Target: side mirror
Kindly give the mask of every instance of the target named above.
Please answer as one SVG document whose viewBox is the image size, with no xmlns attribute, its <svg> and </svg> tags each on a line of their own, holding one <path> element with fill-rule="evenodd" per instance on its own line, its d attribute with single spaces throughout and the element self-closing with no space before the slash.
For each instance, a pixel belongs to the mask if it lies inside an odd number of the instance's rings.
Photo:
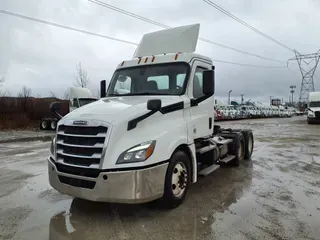
<svg viewBox="0 0 320 240">
<path fill-rule="evenodd" d="M 63 117 L 57 112 L 60 111 L 61 107 L 61 104 L 58 102 L 52 102 L 50 105 L 50 109 L 53 114 L 58 118 L 60 119 Z"/>
<path fill-rule="evenodd" d="M 214 95 L 215 91 L 215 82 L 214 69 L 212 70 L 207 70 L 203 72 L 203 94 L 206 96 L 210 96 Z"/>
<path fill-rule="evenodd" d="M 102 98 L 106 97 L 106 80 L 101 80 L 100 85 L 100 98 Z"/>
<path fill-rule="evenodd" d="M 162 104 L 160 99 L 150 99 L 152 100 L 148 100 L 147 105 L 147 109 L 151 111 L 158 111 L 162 108 L 161 107 Z"/>
</svg>

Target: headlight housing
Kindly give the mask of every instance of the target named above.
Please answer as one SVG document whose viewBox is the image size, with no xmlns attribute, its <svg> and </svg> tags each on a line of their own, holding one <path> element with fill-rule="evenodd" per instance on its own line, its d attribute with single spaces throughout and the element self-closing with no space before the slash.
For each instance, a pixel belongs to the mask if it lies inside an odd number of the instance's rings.
<svg viewBox="0 0 320 240">
<path fill-rule="evenodd" d="M 50 151 L 53 157 L 55 154 L 55 149 L 56 141 L 56 137 L 54 137 L 51 142 L 50 149 Z"/>
<path fill-rule="evenodd" d="M 153 152 L 155 147 L 156 141 L 148 141 L 135 146 L 122 153 L 119 157 L 116 163 L 117 164 L 122 164 L 138 162 L 142 162 L 146 160 L 151 156 Z"/>
<path fill-rule="evenodd" d="M 308 116 L 314 116 L 314 112 L 309 110 L 308 112 Z"/>
</svg>

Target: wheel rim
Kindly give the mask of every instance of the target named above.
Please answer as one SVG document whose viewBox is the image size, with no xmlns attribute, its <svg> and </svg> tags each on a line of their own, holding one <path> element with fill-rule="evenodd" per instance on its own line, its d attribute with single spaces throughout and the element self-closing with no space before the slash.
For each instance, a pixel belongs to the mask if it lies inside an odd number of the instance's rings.
<svg viewBox="0 0 320 240">
<path fill-rule="evenodd" d="M 47 126 L 46 122 L 44 120 L 42 123 L 42 128 L 46 128 Z"/>
<path fill-rule="evenodd" d="M 51 122 L 51 129 L 55 129 L 56 124 L 54 123 L 56 122 Z"/>
<path fill-rule="evenodd" d="M 178 163 L 177 163 L 173 169 L 172 178 L 172 183 L 171 188 L 172 186 L 172 192 L 175 197 L 180 198 L 184 193 L 186 189 L 188 179 L 187 170 L 187 169 L 184 163 L 180 162 Z"/>
</svg>

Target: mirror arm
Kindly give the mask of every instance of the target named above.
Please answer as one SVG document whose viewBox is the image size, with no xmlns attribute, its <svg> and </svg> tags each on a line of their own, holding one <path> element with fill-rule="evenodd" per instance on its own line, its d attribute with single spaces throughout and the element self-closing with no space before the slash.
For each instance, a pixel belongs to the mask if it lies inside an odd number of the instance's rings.
<svg viewBox="0 0 320 240">
<path fill-rule="evenodd" d="M 202 96 L 198 98 L 194 98 L 190 100 L 191 107 L 196 106 L 203 101 L 211 97 L 213 95 L 206 95 Z"/>
<path fill-rule="evenodd" d="M 58 112 L 54 111 L 55 112 L 52 112 L 54 116 L 58 118 L 58 120 L 62 119 L 62 114 L 61 116 Z"/>
</svg>

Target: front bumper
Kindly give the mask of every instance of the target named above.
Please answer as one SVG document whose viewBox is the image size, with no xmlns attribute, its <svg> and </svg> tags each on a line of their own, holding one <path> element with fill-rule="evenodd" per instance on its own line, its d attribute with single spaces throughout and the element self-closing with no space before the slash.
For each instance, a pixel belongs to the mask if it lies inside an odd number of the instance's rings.
<svg viewBox="0 0 320 240">
<path fill-rule="evenodd" d="M 88 177 L 61 172 L 58 172 L 57 168 L 50 157 L 48 160 L 48 172 L 50 185 L 60 193 L 87 200 L 101 202 L 126 203 L 140 203 L 147 202 L 163 197 L 164 189 L 165 176 L 168 164 L 166 163 L 145 169 L 137 170 L 111 172 L 101 172 L 97 178 Z"/>
<path fill-rule="evenodd" d="M 315 117 L 316 116 L 307 116 L 307 121 L 310 123 L 320 123 L 320 119 Z"/>
</svg>

